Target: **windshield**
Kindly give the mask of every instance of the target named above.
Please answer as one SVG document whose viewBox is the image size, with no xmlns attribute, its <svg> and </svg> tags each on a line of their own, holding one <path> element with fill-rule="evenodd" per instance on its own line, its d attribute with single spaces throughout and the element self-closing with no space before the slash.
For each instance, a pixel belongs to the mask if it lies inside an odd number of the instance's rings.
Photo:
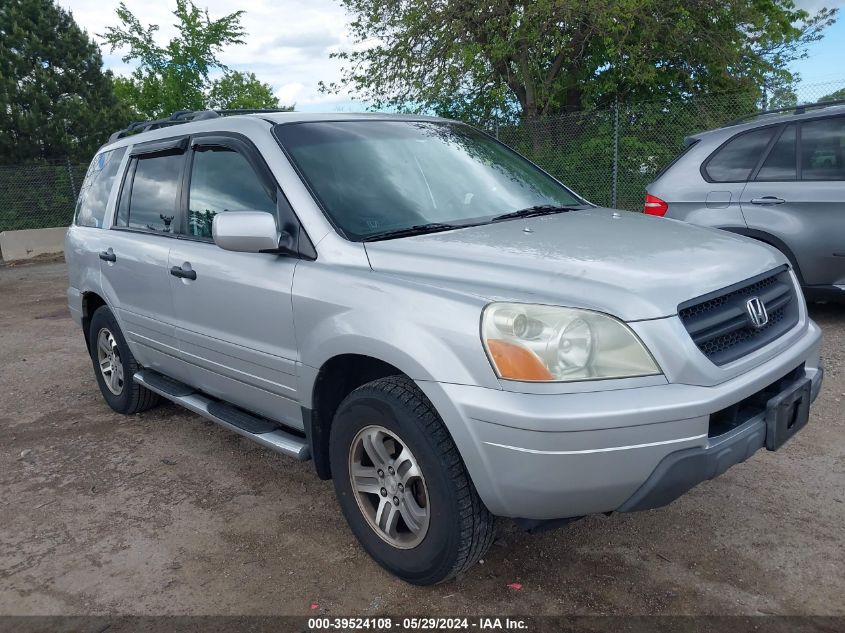
<svg viewBox="0 0 845 633">
<path fill-rule="evenodd" d="M 502 214 L 540 205 L 577 206 L 586 204 L 569 190 L 516 153 L 465 124 L 412 121 L 341 121 L 283 124 L 275 127 L 276 136 L 309 185 L 333 223 L 350 240 L 363 240 L 386 232 L 429 224 L 477 224 Z"/>
</svg>

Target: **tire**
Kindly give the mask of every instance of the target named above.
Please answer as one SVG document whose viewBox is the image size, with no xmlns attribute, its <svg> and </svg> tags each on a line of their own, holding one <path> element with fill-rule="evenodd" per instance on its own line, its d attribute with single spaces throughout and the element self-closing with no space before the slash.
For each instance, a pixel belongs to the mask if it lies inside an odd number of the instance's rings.
<svg viewBox="0 0 845 633">
<path fill-rule="evenodd" d="M 403 376 L 393 376 L 372 381 L 356 389 L 339 406 L 332 425 L 329 450 L 335 489 L 341 509 L 351 529 L 369 555 L 384 568 L 407 582 L 418 585 L 430 585 L 446 581 L 471 567 L 485 554 L 494 539 L 494 519 L 477 494 L 458 451 L 442 420 L 430 402 L 411 380 Z M 377 462 L 366 449 L 380 443 L 394 461 Z M 353 486 L 352 469 L 361 474 L 356 480 L 379 491 L 361 493 L 362 484 Z M 395 507 L 400 517 L 391 523 L 386 508 L 401 497 Z M 386 523 L 397 526 L 392 535 L 378 527 L 382 518 Z M 391 464 L 383 477 L 375 478 L 380 463 Z M 418 522 L 420 508 L 425 510 L 426 519 Z M 406 490 L 399 485 L 404 476 L 409 484 Z M 415 532 L 411 527 L 415 523 L 426 527 Z"/>
<path fill-rule="evenodd" d="M 95 376 L 104 399 L 114 411 L 124 414 L 134 414 L 148 409 L 158 404 L 159 396 L 134 382 L 132 378 L 141 367 L 132 354 L 113 314 L 108 307 L 102 306 L 95 311 L 91 319 L 89 330 L 89 351 L 93 364 Z M 108 375 L 117 375 L 117 379 L 113 382 L 106 377 L 106 372 L 101 367 L 101 357 L 100 353 L 101 339 L 105 344 L 102 349 L 107 358 L 102 360 L 111 360 L 112 371 Z M 111 348 L 113 357 L 108 357 L 107 347 Z"/>
</svg>

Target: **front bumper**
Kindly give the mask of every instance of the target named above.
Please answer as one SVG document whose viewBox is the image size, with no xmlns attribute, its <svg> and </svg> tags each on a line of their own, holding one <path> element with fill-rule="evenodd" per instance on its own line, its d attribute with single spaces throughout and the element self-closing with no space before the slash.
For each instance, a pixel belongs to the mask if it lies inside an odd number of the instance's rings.
<svg viewBox="0 0 845 633">
<path fill-rule="evenodd" d="M 708 437 L 711 416 L 766 389 L 798 368 L 812 381 L 812 398 L 817 397 L 823 376 L 818 363 L 820 329 L 810 321 L 803 336 L 774 358 L 726 382 L 710 387 L 679 384 L 663 384 L 636 388 L 561 394 L 519 393 L 468 386 L 422 381 L 418 383 L 442 416 L 459 449 L 478 492 L 492 514 L 534 520 L 560 519 L 601 512 L 637 510 L 666 504 L 701 481 L 712 478 L 751 455 L 765 444 L 765 423 L 759 415 L 716 437 Z"/>
<path fill-rule="evenodd" d="M 668 504 L 701 482 L 717 477 L 734 465 L 744 461 L 766 445 L 768 430 L 764 411 L 748 420 L 740 426 L 720 436 L 709 438 L 707 447 L 675 451 L 664 457 L 646 481 L 618 510 L 625 512 L 653 509 Z M 811 400 L 815 399 L 820 391 L 824 371 L 819 368 L 811 377 Z"/>
</svg>

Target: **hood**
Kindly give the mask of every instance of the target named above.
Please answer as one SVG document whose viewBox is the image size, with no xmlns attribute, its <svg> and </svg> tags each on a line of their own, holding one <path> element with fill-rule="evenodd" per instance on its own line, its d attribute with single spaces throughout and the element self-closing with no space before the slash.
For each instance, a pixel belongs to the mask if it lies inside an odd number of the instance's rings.
<svg viewBox="0 0 845 633">
<path fill-rule="evenodd" d="M 365 243 L 367 253 L 373 270 L 440 286 L 446 285 L 491 300 L 523 301 L 588 308 L 608 313 L 628 321 L 658 318 L 676 314 L 678 303 L 723 288 L 786 263 L 786 259 L 772 247 L 728 232 L 694 226 L 683 222 L 635 213 L 598 208 L 546 216 L 515 220 L 419 236 Z"/>
</svg>

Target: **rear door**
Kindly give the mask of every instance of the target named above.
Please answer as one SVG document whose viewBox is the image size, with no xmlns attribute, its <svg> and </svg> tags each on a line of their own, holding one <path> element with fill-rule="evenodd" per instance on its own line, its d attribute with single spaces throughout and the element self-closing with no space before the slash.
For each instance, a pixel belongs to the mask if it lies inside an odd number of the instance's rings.
<svg viewBox="0 0 845 633">
<path fill-rule="evenodd" d="M 119 187 L 115 187 L 125 167 L 126 148 L 122 147 L 98 153 L 93 159 L 86 173 L 77 202 L 73 224 L 68 231 L 65 253 L 70 279 L 69 297 L 71 307 L 78 310 L 82 303 L 78 293 L 98 288 L 100 284 L 101 257 L 105 254 L 107 238 L 109 233 L 106 229 L 111 223 Z"/>
<path fill-rule="evenodd" d="M 291 300 L 291 288 L 297 259 L 271 254 L 236 253 L 220 249 L 212 241 L 212 222 L 216 214 L 243 211 L 263 211 L 277 217 L 277 204 L 288 204 L 262 159 L 244 138 L 233 136 L 199 136 L 192 139 L 189 166 L 185 178 L 183 207 L 187 212 L 180 228 L 180 239 L 173 241 L 168 266 L 191 272 L 196 278 L 170 276 L 178 337 L 184 358 L 191 363 L 191 384 L 205 392 L 270 418 L 301 428 L 302 419 L 297 396 L 296 360 L 297 356 Z"/>
<path fill-rule="evenodd" d="M 798 267 L 804 284 L 808 286 L 845 283 L 845 116 L 800 121 L 786 125 L 770 147 L 742 194 L 741 204 L 749 230 L 763 239 L 767 234 L 774 238 L 771 242 L 782 249 Z"/>
<path fill-rule="evenodd" d="M 184 166 L 187 137 L 134 145 L 130 151 L 130 162 L 123 181 L 117 206 L 117 216 L 111 228 L 103 238 L 101 274 L 107 301 L 115 308 L 121 328 L 135 356 L 141 364 L 181 380 L 187 379 L 187 365 L 180 359 L 174 324 L 174 313 L 167 265 L 171 245 L 176 241 L 175 226 L 177 222 L 179 192 Z"/>
<path fill-rule="evenodd" d="M 770 142 L 775 129 L 770 127 L 765 127 L 744 132 L 737 134 L 720 146 L 702 165 L 700 171 L 707 184 L 702 188 L 700 181 L 692 178 L 686 183 L 673 183 L 673 187 L 684 188 L 696 193 L 686 205 L 670 201 L 670 216 L 680 218 L 692 223 L 711 227 L 731 229 L 745 229 L 745 223 L 740 202 L 741 195 L 748 179 Z"/>
</svg>

